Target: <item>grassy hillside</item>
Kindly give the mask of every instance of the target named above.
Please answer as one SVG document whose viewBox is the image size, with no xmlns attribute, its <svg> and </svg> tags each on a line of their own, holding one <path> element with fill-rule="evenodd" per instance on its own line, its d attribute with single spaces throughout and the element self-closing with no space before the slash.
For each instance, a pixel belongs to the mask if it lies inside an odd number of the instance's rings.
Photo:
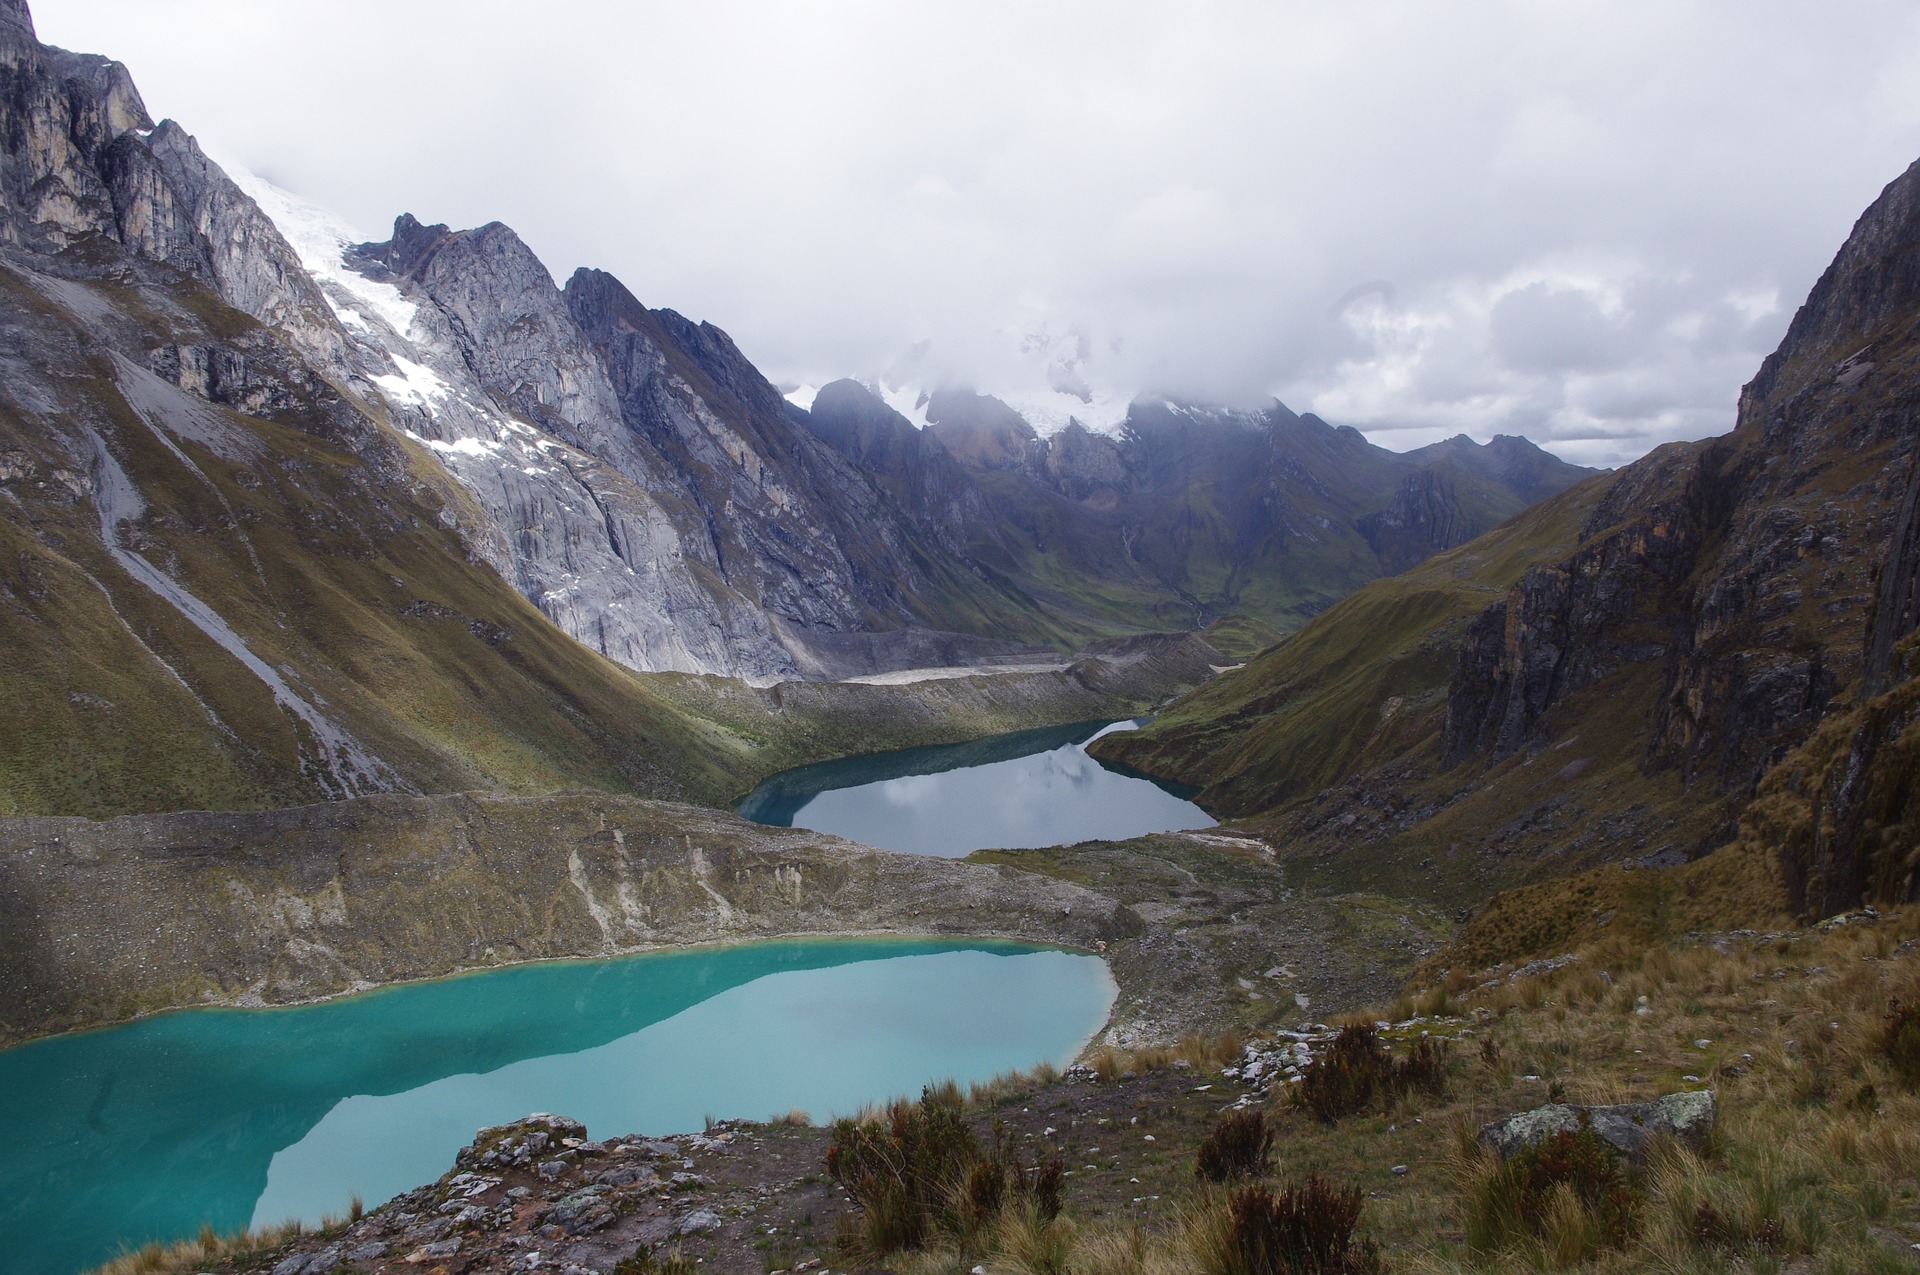
<svg viewBox="0 0 1920 1275">
<path fill-rule="evenodd" d="M 843 697 L 782 704 L 765 693 L 631 673 L 564 635 L 467 548 L 459 531 L 472 512 L 439 465 L 365 406 L 309 374 L 273 337 L 181 275 L 99 248 L 71 251 L 56 264 L 70 279 L 0 269 L 0 294 L 12 319 L 2 351 L 20 373 L 0 380 L 0 814 L 276 808 L 367 790 L 547 792 L 568 787 L 723 803 L 765 773 L 820 757 L 1134 710 L 1134 700 L 1059 675 L 980 690 L 943 686 L 919 712 L 900 708 L 923 697 L 913 688 L 861 688 Z M 151 350 L 166 344 L 236 367 L 221 404 L 189 394 L 146 370 Z M 1206 674 L 1189 659 L 1168 683 L 1142 667 L 1148 703 Z"/>
<path fill-rule="evenodd" d="M 1566 552 L 1612 477 L 1601 475 L 1529 510 L 1464 547 L 1444 553 L 1399 576 L 1373 582 L 1332 607 L 1279 645 L 1179 701 L 1141 731 L 1099 741 L 1098 754 L 1202 789 L 1199 802 L 1218 815 L 1242 816 L 1318 792 L 1379 761 L 1437 738 L 1454 651 L 1466 623 L 1506 591 L 1534 561 Z"/>
</svg>

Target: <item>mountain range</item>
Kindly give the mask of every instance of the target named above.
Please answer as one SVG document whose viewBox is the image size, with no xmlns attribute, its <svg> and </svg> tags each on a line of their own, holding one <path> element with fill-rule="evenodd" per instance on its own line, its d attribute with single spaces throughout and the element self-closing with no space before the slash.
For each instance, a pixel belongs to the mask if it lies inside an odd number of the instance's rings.
<svg viewBox="0 0 1920 1275">
<path fill-rule="evenodd" d="M 0 811 L 36 813 L 242 807 L 378 792 L 591 785 L 666 795 L 722 792 L 765 768 L 739 759 L 797 734 L 734 722 L 698 684 L 640 674 L 718 674 L 759 685 L 929 665 L 1056 659 L 1095 638 L 1201 625 L 1235 609 L 1284 627 L 1402 562 L 1464 539 L 1581 473 L 1514 439 L 1399 457 L 1308 417 L 1137 402 L 1117 439 L 1073 428 L 1044 440 L 1003 404 L 958 390 L 938 395 L 938 426 L 918 432 L 850 382 L 828 388 L 808 414 L 792 407 L 718 328 L 642 305 L 610 274 L 580 269 L 562 286 L 506 226 L 454 231 L 401 215 L 385 242 L 360 242 L 333 219 L 245 173 L 230 176 L 175 122 L 153 123 L 123 65 L 40 44 L 23 0 L 0 1 L 0 233 L 9 301 L 0 410 L 0 633 L 6 652 Z"/>
<path fill-rule="evenodd" d="M 1907 1193 L 1919 1047 L 1907 996 L 1915 922 L 1871 910 L 1920 898 L 1920 162 L 1884 188 L 1740 397 L 1736 428 L 1602 473 L 1568 465 L 1517 436 L 1391 452 L 1310 413 L 1141 395 L 1121 410 L 1063 374 L 1040 410 L 969 389 L 844 378 L 787 398 L 718 327 L 645 305 L 612 274 L 582 268 L 561 283 L 509 227 L 448 228 L 403 213 L 374 241 L 151 119 L 124 66 L 41 44 L 24 0 L 0 4 L 0 1043 L 191 1005 L 276 1005 L 517 962 L 799 934 L 988 935 L 1100 952 L 1118 992 L 1093 1066 L 975 1089 L 1038 1130 L 1104 1142 L 1145 1120 L 1139 1171 L 1087 1163 L 1072 1188 L 1136 1270 L 1153 1226 L 1224 1258 L 1225 1190 L 1197 1194 L 1169 1112 L 1286 1122 L 1289 1171 L 1331 1172 L 1258 1207 L 1278 1215 L 1318 1192 L 1358 1218 L 1365 1184 L 1389 1235 L 1459 1258 L 1437 1215 L 1507 1184 L 1580 1242 L 1580 1192 L 1452 1134 L 1502 1109 L 1667 1088 L 1712 1084 L 1728 1115 L 1700 1156 L 1668 1147 L 1606 1188 L 1604 1211 L 1644 1205 L 1685 1262 L 1792 1264 L 1910 1240 L 1880 1167 Z M 940 860 L 747 821 L 726 808 L 777 771 L 854 754 L 964 741 L 985 757 L 1007 732 L 1153 715 L 1087 745 L 1110 767 L 1186 788 L 1221 826 Z M 709 1178 L 641 1179 L 615 1130 L 597 1130 L 483 1208 L 445 1205 L 454 1178 L 311 1238 L 204 1239 L 123 1259 L 126 1268 L 331 1272 L 343 1263 L 528 1270 L 593 1207 L 626 1248 L 600 1268 L 657 1269 L 655 1247 L 734 1228 L 752 1270 L 774 1264 L 769 1187 L 721 1218 Z M 850 1216 L 853 1196 L 712 1124 L 696 1141 Z M 1287 1087 L 1331 1074 L 1367 1112 L 1285 1111 Z M 557 1180 L 603 1154 L 625 1162 L 589 1188 Z M 767 1130 L 827 1155 L 799 1112 Z M 1777 1152 L 1807 1167 L 1784 1207 Z M 58 1191 L 84 1164 L 32 1160 Z M 1381 1068 L 1384 1109 L 1353 1086 Z"/>
</svg>

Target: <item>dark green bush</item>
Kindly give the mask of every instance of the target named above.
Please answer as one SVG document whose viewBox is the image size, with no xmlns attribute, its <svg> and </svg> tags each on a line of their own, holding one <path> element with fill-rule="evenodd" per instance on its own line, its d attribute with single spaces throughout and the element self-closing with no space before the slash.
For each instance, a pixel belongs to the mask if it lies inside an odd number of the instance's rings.
<svg viewBox="0 0 1920 1275">
<path fill-rule="evenodd" d="M 1301 1081 L 1292 1088 L 1292 1104 L 1330 1123 L 1368 1108 L 1382 1089 L 1391 1067 L 1384 1043 L 1370 1024 L 1344 1027 L 1306 1070 Z"/>
<path fill-rule="evenodd" d="M 1446 1042 L 1432 1037 L 1424 1036 L 1416 1040 L 1403 1058 L 1395 1060 L 1389 1084 L 1396 1092 L 1404 1095 L 1416 1091 L 1436 1097 L 1445 1092 L 1450 1048 Z"/>
<path fill-rule="evenodd" d="M 1195 1170 L 1197 1176 L 1206 1181 L 1222 1183 L 1234 1178 L 1262 1176 L 1270 1170 L 1275 1133 L 1260 1110 L 1229 1113 L 1221 1118 L 1197 1150 Z"/>
<path fill-rule="evenodd" d="M 1357 1241 L 1354 1234 L 1364 1204 L 1359 1189 L 1337 1189 L 1315 1174 L 1300 1184 L 1286 1186 L 1277 1192 L 1257 1183 L 1234 1190 L 1228 1201 L 1235 1275 L 1366 1275 L 1379 1269 L 1377 1250 L 1370 1241 Z"/>
</svg>

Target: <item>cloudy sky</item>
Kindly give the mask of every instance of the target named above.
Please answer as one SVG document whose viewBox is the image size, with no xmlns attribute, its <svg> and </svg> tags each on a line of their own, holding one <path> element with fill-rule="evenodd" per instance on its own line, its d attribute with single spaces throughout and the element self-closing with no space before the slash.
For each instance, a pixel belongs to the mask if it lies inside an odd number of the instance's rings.
<svg viewBox="0 0 1920 1275">
<path fill-rule="evenodd" d="M 517 228 L 561 279 L 582 263 L 612 270 L 645 301 L 719 323 L 774 379 L 792 383 L 903 370 L 1010 391 L 1036 387 L 1068 355 L 1091 387 L 1255 402 L 1270 394 L 1403 448 L 1452 433 L 1523 432 L 1584 463 L 1619 463 L 1662 441 L 1729 429 L 1734 398 L 1867 202 L 1920 153 L 1920 9 L 1908 3 L 1640 0 L 1419 3 L 905 3 L 494 3 L 478 0 L 33 0 L 43 39 L 127 61 L 155 116 L 173 116 L 212 148 L 381 237 L 397 211 L 463 226 L 499 219 Z"/>
</svg>

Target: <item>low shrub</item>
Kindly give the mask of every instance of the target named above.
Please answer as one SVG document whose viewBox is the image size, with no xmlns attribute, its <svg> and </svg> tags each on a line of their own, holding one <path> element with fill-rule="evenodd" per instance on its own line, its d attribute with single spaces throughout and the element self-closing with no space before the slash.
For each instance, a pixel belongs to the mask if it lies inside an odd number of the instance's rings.
<svg viewBox="0 0 1920 1275">
<path fill-rule="evenodd" d="M 1299 1184 L 1285 1186 L 1277 1192 L 1257 1183 L 1234 1190 L 1227 1200 L 1229 1275 L 1366 1275 L 1379 1269 L 1378 1253 L 1372 1242 L 1356 1239 L 1355 1232 L 1364 1204 L 1358 1188 L 1337 1189 L 1315 1174 Z"/>
<path fill-rule="evenodd" d="M 963 1188 L 970 1188 L 972 1167 L 982 1158 L 976 1138 L 963 1117 L 961 1106 L 928 1088 L 919 1102 L 897 1101 L 889 1106 L 883 1121 L 840 1120 L 836 1125 L 827 1155 L 827 1173 L 849 1191 L 861 1211 L 866 1247 L 878 1253 L 921 1246 L 938 1229 L 957 1229 L 956 1202 Z"/>
<path fill-rule="evenodd" d="M 1920 1090 L 1920 1005 L 1905 1005 L 1896 999 L 1892 1003 L 1878 1042 L 1878 1052 L 1900 1082 L 1909 1091 Z"/>
<path fill-rule="evenodd" d="M 1275 1133 L 1260 1110 L 1229 1113 L 1221 1118 L 1200 1145 L 1196 1154 L 1195 1175 L 1213 1183 L 1223 1183 L 1236 1178 L 1262 1176 L 1270 1170 Z"/>
<path fill-rule="evenodd" d="M 1449 1047 L 1445 1041 L 1424 1035 L 1415 1041 L 1404 1057 L 1394 1061 L 1389 1086 L 1401 1094 L 1417 1091 L 1436 1098 L 1446 1090 Z"/>
<path fill-rule="evenodd" d="M 1301 1082 L 1292 1087 L 1292 1104 L 1330 1123 L 1368 1108 L 1379 1093 L 1391 1068 L 1384 1043 L 1371 1025 L 1360 1024 L 1343 1027 L 1317 1059 L 1305 1069 Z"/>
<path fill-rule="evenodd" d="M 883 1119 L 838 1121 L 827 1152 L 827 1173 L 849 1191 L 860 1211 L 859 1235 L 848 1238 L 870 1256 L 923 1247 L 940 1233 L 968 1241 L 1016 1200 L 1046 1223 L 1060 1213 L 1065 1164 L 1057 1159 L 1026 1165 L 1015 1155 L 1010 1138 L 997 1124 L 991 1148 L 983 1149 L 964 1117 L 964 1104 L 953 1087 L 926 1088 L 918 1102 L 898 1101 L 888 1107 Z"/>
<path fill-rule="evenodd" d="M 1305 1070 L 1301 1082 L 1292 1087 L 1291 1103 L 1329 1123 L 1368 1109 L 1374 1102 L 1418 1092 L 1437 1097 L 1445 1092 L 1450 1048 L 1444 1041 L 1424 1036 L 1416 1040 L 1403 1057 L 1394 1058 L 1375 1028 L 1367 1023 L 1343 1027 L 1319 1058 Z"/>
<path fill-rule="evenodd" d="M 1482 1176 L 1468 1199 L 1466 1226 L 1468 1246 L 1483 1254 L 1528 1241 L 1543 1245 L 1558 1264 L 1571 1265 L 1588 1259 L 1604 1249 L 1622 1247 L 1636 1234 L 1644 1195 L 1629 1181 L 1618 1152 L 1594 1131 L 1586 1128 L 1561 1132 L 1495 1166 Z"/>
</svg>

